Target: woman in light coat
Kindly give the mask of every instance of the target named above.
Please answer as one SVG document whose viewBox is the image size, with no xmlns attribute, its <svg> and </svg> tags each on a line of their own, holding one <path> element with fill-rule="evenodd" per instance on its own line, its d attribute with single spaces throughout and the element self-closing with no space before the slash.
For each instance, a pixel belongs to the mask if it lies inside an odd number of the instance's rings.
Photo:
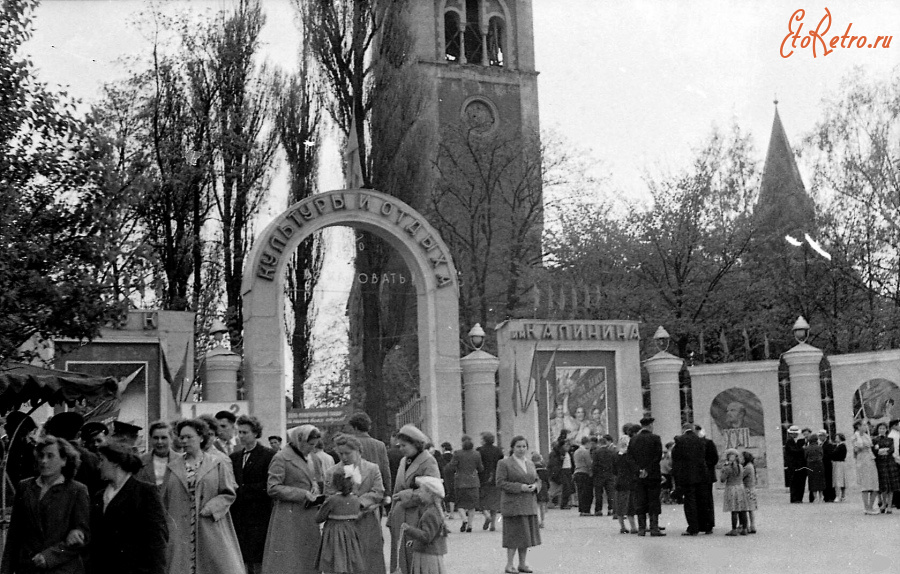
<svg viewBox="0 0 900 574">
<path fill-rule="evenodd" d="M 321 439 L 321 434 L 317 428 L 311 425 L 301 425 L 288 431 L 288 445 L 276 454 L 270 463 L 267 490 L 274 503 L 269 524 L 262 565 L 262 574 L 318 574 L 315 564 L 321 536 L 316 520 L 317 508 L 311 504 L 316 502 L 321 493 L 317 483 L 318 478 L 324 476 L 317 458 L 313 455 L 316 443 Z"/>
<path fill-rule="evenodd" d="M 337 492 L 333 484 L 333 474 L 347 465 L 360 469 L 361 483 L 353 485 L 353 492 L 360 500 L 362 505 L 361 510 L 362 514 L 357 524 L 361 548 L 367 574 L 385 574 L 386 569 L 383 551 L 384 543 L 380 518 L 380 510 L 384 497 L 384 487 L 379 465 L 361 458 L 361 444 L 357 437 L 343 433 L 335 438 L 334 445 L 341 459 L 340 463 L 332 466 L 325 474 L 325 493 L 328 497 Z"/>
<path fill-rule="evenodd" d="M 170 458 L 162 491 L 163 505 L 167 512 L 169 536 L 166 553 L 169 574 L 244 574 L 244 565 L 229 509 L 236 497 L 236 484 L 229 460 L 213 456 L 203 451 L 208 439 L 207 424 L 198 419 L 180 421 L 175 427 L 184 448 L 184 456 Z"/>
<path fill-rule="evenodd" d="M 416 477 L 425 475 L 440 479 L 440 472 L 437 462 L 429 452 L 425 449 L 425 445 L 429 442 L 425 434 L 413 425 L 406 425 L 398 432 L 397 439 L 404 456 L 400 463 L 394 487 L 393 504 L 388 519 L 388 524 L 391 534 L 391 556 L 390 573 L 395 572 L 399 568 L 405 574 L 409 574 L 412 557 L 410 549 L 400 544 L 403 535 L 402 530 L 402 523 L 417 526 L 421 512 L 414 490 Z"/>
<path fill-rule="evenodd" d="M 862 420 L 858 420 L 853 423 L 854 434 L 851 440 L 857 474 L 857 482 L 861 493 L 864 506 L 864 513 L 868 515 L 879 513 L 873 509 L 879 487 L 872 440 L 868 430 L 868 424 Z"/>
<path fill-rule="evenodd" d="M 510 456 L 500 461 L 496 470 L 496 484 L 501 489 L 502 545 L 507 551 L 506 573 L 531 573 L 532 569 L 528 566 L 526 561 L 528 548 L 541 544 L 538 515 L 537 493 L 541 490 L 542 483 L 534 465 L 527 455 L 529 446 L 524 436 L 516 436 L 511 441 Z M 515 555 L 518 554 L 518 566 L 514 565 Z"/>
</svg>

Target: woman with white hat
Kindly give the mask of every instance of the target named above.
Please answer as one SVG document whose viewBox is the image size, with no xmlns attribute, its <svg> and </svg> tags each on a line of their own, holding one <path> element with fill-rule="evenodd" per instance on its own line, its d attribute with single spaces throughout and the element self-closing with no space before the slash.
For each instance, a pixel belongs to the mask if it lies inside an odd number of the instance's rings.
<svg viewBox="0 0 900 574">
<path fill-rule="evenodd" d="M 402 536 L 402 524 L 416 525 L 421 515 L 420 501 L 415 495 L 416 477 L 427 476 L 440 479 L 440 472 L 437 462 L 424 447 L 429 441 L 426 435 L 413 425 L 409 424 L 401 428 L 397 436 L 398 443 L 404 456 L 400 462 L 393 493 L 393 503 L 388 520 L 388 526 L 391 532 L 391 551 L 390 572 L 396 572 L 398 568 L 405 574 L 410 574 L 412 556 L 409 548 L 401 547 L 400 543 Z"/>
<path fill-rule="evenodd" d="M 262 568 L 263 574 L 318 574 L 315 564 L 320 540 L 320 530 L 315 521 L 317 510 L 312 504 L 320 500 L 320 493 L 316 477 L 323 476 L 317 459 L 312 454 L 322 434 L 313 425 L 302 425 L 288 430 L 288 446 L 277 453 L 270 464 L 267 485 L 268 494 L 274 501 L 265 546 Z"/>
</svg>

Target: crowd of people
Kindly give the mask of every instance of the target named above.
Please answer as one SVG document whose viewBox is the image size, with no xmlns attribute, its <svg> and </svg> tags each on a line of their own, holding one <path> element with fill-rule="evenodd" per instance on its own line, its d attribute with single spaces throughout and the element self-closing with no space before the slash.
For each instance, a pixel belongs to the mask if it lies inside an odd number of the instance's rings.
<svg viewBox="0 0 900 574">
<path fill-rule="evenodd" d="M 755 534 L 757 505 L 755 460 L 750 452 L 727 448 L 722 462 L 715 445 L 696 424 L 684 424 L 681 434 L 664 446 L 649 417 L 624 425 L 620 439 L 594 433 L 576 440 L 563 428 L 545 460 L 522 436 L 513 437 L 505 453 L 491 432 L 482 433 L 479 447 L 466 435 L 457 451 L 446 441 L 438 453 L 426 435 L 412 424 L 401 427 L 388 446 L 368 434 L 371 421 L 365 413 L 353 414 L 345 431 L 325 439 L 317 427 L 305 424 L 289 430 L 284 448 L 277 436 L 264 443 L 261 421 L 222 410 L 214 416 L 149 425 L 147 453 L 139 454 L 136 445 L 140 428 L 126 424 L 87 423 L 75 412 L 58 413 L 41 427 L 23 413 L 10 413 L 5 422 L 4 458 L 9 479 L 3 495 L 12 508 L 0 574 L 39 572 L 189 574 L 372 573 L 443 574 L 449 532 L 448 521 L 461 512 L 459 533 L 472 533 L 478 512 L 483 516 L 482 530 L 495 531 L 502 520 L 500 545 L 506 549 L 506 573 L 529 573 L 528 549 L 540 545 L 547 509 L 577 506 L 579 517 L 613 516 L 621 533 L 655 537 L 667 535 L 659 520 L 663 503 L 681 502 L 687 526 L 682 535 L 712 534 L 715 526 L 714 484 L 723 483 L 723 511 L 732 519 L 728 536 Z M 900 420 L 877 425 L 872 436 L 866 423 L 858 421 L 849 444 L 841 434 L 833 445 L 825 431 L 815 434 L 790 426 L 784 455 L 792 502 L 801 502 L 807 485 L 811 502 L 845 500 L 848 454 L 852 452 L 866 513 L 890 513 L 900 487 Z M 382 519 L 388 527 L 390 541 L 382 536 Z"/>
<path fill-rule="evenodd" d="M 796 424 L 788 428 L 784 451 L 786 478 L 790 491 L 790 503 L 802 503 L 807 489 L 809 503 L 845 501 L 848 484 L 848 455 L 852 454 L 856 473 L 858 487 L 861 493 L 864 512 L 869 515 L 891 514 L 894 508 L 900 508 L 900 418 L 886 422 L 880 422 L 872 428 L 867 420 L 854 421 L 852 439 L 848 442 L 844 434 L 837 433 L 835 442 L 831 441 L 828 432 L 823 429 L 814 434 L 809 428 L 800 429 Z"/>
<path fill-rule="evenodd" d="M 139 454 L 136 446 L 140 429 L 134 425 L 87 423 L 75 412 L 58 413 L 41 426 L 22 413 L 10 413 L 5 422 L 4 460 L 9 478 L 4 496 L 12 507 L 0 571 L 4 574 L 43 572 L 82 574 L 225 574 L 349 572 L 386 572 L 381 520 L 394 496 L 390 523 L 396 525 L 395 562 L 405 573 L 440 573 L 441 539 L 447 535 L 433 520 L 444 495 L 435 460 L 426 452 L 424 436 L 415 427 L 404 428 L 399 444 L 406 445 L 403 467 L 394 490 L 386 445 L 368 435 L 370 420 L 363 412 L 353 416 L 347 431 L 334 436 L 326 453 L 321 432 L 311 424 L 289 429 L 285 448 L 271 448 L 262 443 L 263 427 L 258 418 L 222 411 L 213 416 L 149 425 L 147 453 Z M 270 436 L 267 444 L 280 447 L 280 440 Z"/>
</svg>

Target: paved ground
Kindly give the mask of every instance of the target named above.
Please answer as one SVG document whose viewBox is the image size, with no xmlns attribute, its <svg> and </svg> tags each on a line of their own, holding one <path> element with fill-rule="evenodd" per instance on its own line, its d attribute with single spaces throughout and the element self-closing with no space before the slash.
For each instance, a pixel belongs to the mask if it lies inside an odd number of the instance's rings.
<svg viewBox="0 0 900 574">
<path fill-rule="evenodd" d="M 760 510 L 757 514 L 757 535 L 731 538 L 723 535 L 730 527 L 730 516 L 717 512 L 715 534 L 706 536 L 681 537 L 685 524 L 681 506 L 664 506 L 661 522 L 670 534 L 663 539 L 619 534 L 618 524 L 609 517 L 579 517 L 576 510 L 550 510 L 542 535 L 544 544 L 529 551 L 529 564 L 537 574 L 603 573 L 642 574 L 668 573 L 711 574 L 733 573 L 742 574 L 782 573 L 799 574 L 900 574 L 900 510 L 891 515 L 865 516 L 858 492 L 843 503 L 790 505 L 786 492 L 760 490 L 759 495 Z M 505 563 L 505 550 L 501 548 L 501 533 L 481 531 L 482 519 L 477 517 L 474 533 L 459 534 L 460 520 L 448 521 L 452 531 L 445 563 L 449 574 L 502 574 Z M 721 509 L 721 492 L 716 492 L 716 507 Z"/>
</svg>

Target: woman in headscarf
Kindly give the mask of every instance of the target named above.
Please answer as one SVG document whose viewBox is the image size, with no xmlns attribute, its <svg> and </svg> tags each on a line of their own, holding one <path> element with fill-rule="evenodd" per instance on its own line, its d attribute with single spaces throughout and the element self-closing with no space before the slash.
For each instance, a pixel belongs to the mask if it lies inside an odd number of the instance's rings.
<svg viewBox="0 0 900 574">
<path fill-rule="evenodd" d="M 166 552 L 169 574 L 243 574 L 244 568 L 238 541 L 229 510 L 236 497 L 236 484 L 229 459 L 204 452 L 209 440 L 208 425 L 200 419 L 182 420 L 175 426 L 184 450 L 184 455 L 170 459 L 162 489 L 164 506 L 168 515 L 169 538 Z"/>
<path fill-rule="evenodd" d="M 426 435 L 413 425 L 408 424 L 402 427 L 396 437 L 404 457 L 401 459 L 394 488 L 393 503 L 387 523 L 391 533 L 391 557 L 390 572 L 394 572 L 399 568 L 405 574 L 409 574 L 412 559 L 411 552 L 405 545 L 401 548 L 400 543 L 402 536 L 402 524 L 417 525 L 420 515 L 420 509 L 417 497 L 414 496 L 415 480 L 417 476 L 428 476 L 440 479 L 440 473 L 437 462 L 424 447 L 429 442 Z"/>
<path fill-rule="evenodd" d="M 314 503 L 321 501 L 318 479 L 323 476 L 320 463 L 313 454 L 321 435 L 320 431 L 312 425 L 302 425 L 288 430 L 288 445 L 274 456 L 269 467 L 267 490 L 274 503 L 269 524 L 264 553 L 262 569 L 263 574 L 318 574 L 315 564 L 321 536 L 318 525 L 315 521 L 317 510 Z"/>
<path fill-rule="evenodd" d="M 333 484 L 333 474 L 347 466 L 358 469 L 360 474 L 360 483 L 353 486 L 353 492 L 360 500 L 362 505 L 361 510 L 362 514 L 357 523 L 358 531 L 362 553 L 368 574 L 385 574 L 385 564 L 383 552 L 383 537 L 379 512 L 384 496 L 384 487 L 379 465 L 361 458 L 361 443 L 357 437 L 347 434 L 342 434 L 335 437 L 334 444 L 342 462 L 332 466 L 325 474 L 325 494 L 329 496 L 337 492 Z"/>
<path fill-rule="evenodd" d="M 166 566 L 166 550 L 168 534 L 165 516 L 159 493 L 155 485 L 138 480 L 134 476 L 142 467 L 141 459 L 127 446 L 118 441 L 112 441 L 98 447 L 100 477 L 108 484 L 105 488 L 95 494 L 92 502 L 91 523 L 92 542 L 90 570 L 92 574 L 164 574 Z"/>
</svg>

